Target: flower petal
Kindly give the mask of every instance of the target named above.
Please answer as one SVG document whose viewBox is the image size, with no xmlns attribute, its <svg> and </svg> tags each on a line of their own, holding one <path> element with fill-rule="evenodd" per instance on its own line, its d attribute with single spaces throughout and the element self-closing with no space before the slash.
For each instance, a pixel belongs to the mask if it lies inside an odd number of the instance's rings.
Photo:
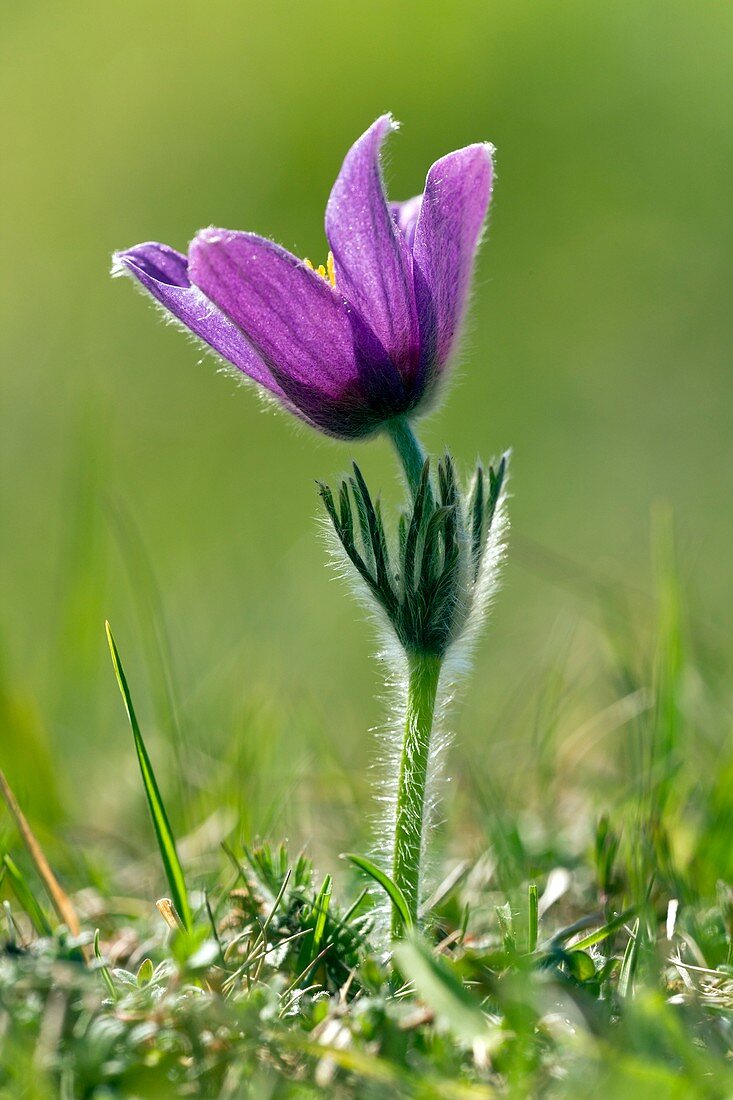
<svg viewBox="0 0 733 1100">
<path fill-rule="evenodd" d="M 493 147 L 488 144 L 475 144 L 447 155 L 432 166 L 428 174 L 422 205 L 416 226 L 413 252 L 415 289 L 420 327 L 423 361 L 434 361 L 438 367 L 444 366 L 453 348 L 464 310 L 474 261 L 491 195 L 493 172 Z"/>
<path fill-rule="evenodd" d="M 386 136 L 395 126 L 389 115 L 384 115 L 375 122 L 348 152 L 330 195 L 326 211 L 326 232 L 335 262 L 336 286 L 361 314 L 404 375 L 411 378 L 417 366 L 419 339 L 409 250 L 403 237 L 397 230 L 386 200 L 380 166 L 380 148 Z"/>
<path fill-rule="evenodd" d="M 328 282 L 299 259 L 271 241 L 250 233 L 211 229 L 199 233 L 190 247 L 190 278 L 249 339 L 284 392 L 312 422 L 331 434 L 348 437 L 370 432 L 379 421 L 404 405 L 404 383 L 388 356 L 359 315 Z"/>
<path fill-rule="evenodd" d="M 262 360 L 240 330 L 189 280 L 187 257 L 166 245 L 154 242 L 147 242 L 115 254 L 114 273 L 131 275 L 166 309 L 188 329 L 241 371 L 280 397 L 284 394 Z"/>
<path fill-rule="evenodd" d="M 421 194 L 403 202 L 390 202 L 390 210 L 395 223 L 405 239 L 408 247 L 412 252 L 417 221 L 422 204 L 423 196 Z"/>
</svg>

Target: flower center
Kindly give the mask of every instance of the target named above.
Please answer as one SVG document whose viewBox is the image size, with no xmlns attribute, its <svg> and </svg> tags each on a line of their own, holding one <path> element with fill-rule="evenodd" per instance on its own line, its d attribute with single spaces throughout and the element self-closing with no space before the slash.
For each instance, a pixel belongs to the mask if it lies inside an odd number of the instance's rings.
<svg viewBox="0 0 733 1100">
<path fill-rule="evenodd" d="M 330 283 L 333 288 L 336 284 L 335 273 L 335 267 L 333 253 L 329 251 L 326 265 L 320 265 L 316 268 L 308 257 L 304 258 L 304 262 L 309 269 L 314 270 L 319 275 Z"/>
</svg>

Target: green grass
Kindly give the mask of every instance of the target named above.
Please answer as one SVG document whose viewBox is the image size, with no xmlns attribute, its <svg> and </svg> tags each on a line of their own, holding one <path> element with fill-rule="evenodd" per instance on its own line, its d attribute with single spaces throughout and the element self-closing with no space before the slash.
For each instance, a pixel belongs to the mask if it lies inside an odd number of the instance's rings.
<svg viewBox="0 0 733 1100">
<path fill-rule="evenodd" d="M 133 886 L 150 880 L 150 872 L 102 851 L 89 866 L 90 877 L 66 863 L 65 882 L 85 931 L 74 939 L 40 907 L 40 883 L 19 840 L 6 830 L 4 951 L 0 960 L 0 1018 L 3 1022 L 0 1096 L 317 1096 L 326 1088 L 336 1097 L 574 1097 L 727 1098 L 733 1091 L 733 895 L 729 884 L 730 856 L 723 846 L 733 810 L 731 749 L 719 750 L 716 767 L 703 766 L 710 729 L 728 729 L 726 698 L 698 660 L 676 574 L 669 521 L 661 517 L 656 540 L 656 623 L 644 652 L 624 629 L 605 595 L 599 604 L 609 628 L 607 677 L 624 699 L 646 690 L 643 706 L 630 710 L 616 760 L 607 752 L 604 796 L 546 746 L 522 762 L 525 793 L 539 773 L 551 798 L 514 805 L 508 793 L 484 793 L 485 844 L 460 863 L 446 855 L 421 932 L 412 931 L 389 959 L 383 913 L 386 885 L 366 857 L 350 855 L 337 878 L 317 873 L 311 859 L 274 842 L 243 843 L 236 821 L 211 845 L 179 837 L 190 903 L 189 928 L 171 929 L 155 909 L 156 896 Z M 184 882 L 167 865 L 174 832 L 162 807 L 166 782 L 156 779 L 146 752 L 140 797 L 167 829 L 158 857 L 163 879 Z M 537 714 L 560 749 L 564 736 L 548 696 L 558 692 L 537 680 Z M 140 752 L 141 739 L 117 655 L 115 662 Z M 461 837 L 451 839 L 451 851 L 463 856 Z"/>
<path fill-rule="evenodd" d="M 133 735 L 136 753 L 153 826 L 171 895 L 171 900 L 184 929 L 191 931 L 192 921 L 187 889 L 173 833 L 150 759 L 139 727 L 125 673 L 109 623 L 105 623 L 106 633 L 115 673 Z"/>
</svg>

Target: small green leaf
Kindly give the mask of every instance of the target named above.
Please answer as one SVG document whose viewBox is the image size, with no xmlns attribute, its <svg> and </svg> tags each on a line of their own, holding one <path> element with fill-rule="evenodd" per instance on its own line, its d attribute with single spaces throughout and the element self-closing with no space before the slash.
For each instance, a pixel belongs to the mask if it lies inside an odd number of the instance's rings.
<svg viewBox="0 0 733 1100">
<path fill-rule="evenodd" d="M 411 929 L 413 924 L 408 905 L 403 893 L 394 881 L 367 858 L 351 853 L 344 853 L 342 857 L 347 859 L 367 874 L 386 892 L 406 929 Z"/>
<path fill-rule="evenodd" d="M 403 974 L 413 982 L 420 996 L 433 1011 L 444 1020 L 454 1033 L 469 1043 L 490 1037 L 487 1021 L 476 998 L 468 991 L 455 971 L 446 961 L 436 958 L 426 943 L 417 937 L 412 937 L 395 947 L 395 955 Z"/>
<path fill-rule="evenodd" d="M 505 950 L 512 953 L 516 950 L 516 936 L 514 927 L 513 916 L 510 904 L 507 902 L 502 905 L 495 906 L 495 910 L 499 926 L 499 930 L 504 943 Z"/>
<path fill-rule="evenodd" d="M 578 950 L 574 950 L 567 955 L 568 965 L 573 975 L 578 981 L 583 982 L 595 977 L 596 973 L 596 969 L 593 960 L 590 955 L 584 951 Z"/>
<path fill-rule="evenodd" d="M 192 927 L 192 920 L 184 876 L 178 855 L 173 834 L 150 760 L 141 733 L 134 710 L 131 697 L 117 648 L 108 621 L 105 625 L 113 665 L 132 731 L 139 765 L 162 860 L 169 885 L 173 902 L 186 929 L 190 931 Z"/>
<path fill-rule="evenodd" d="M 126 986 L 136 989 L 137 985 L 136 975 L 123 968 L 114 968 L 113 973 L 114 977 L 120 982 Z"/>
<path fill-rule="evenodd" d="M 154 974 L 154 967 L 152 962 L 149 958 L 145 958 L 138 969 L 136 976 L 137 985 L 142 988 L 150 983 Z"/>
<path fill-rule="evenodd" d="M 113 1001 L 117 1001 L 117 992 L 112 977 L 101 953 L 99 942 L 100 934 L 98 927 L 95 931 L 93 947 L 95 957 L 97 961 L 99 970 L 110 997 Z"/>
</svg>

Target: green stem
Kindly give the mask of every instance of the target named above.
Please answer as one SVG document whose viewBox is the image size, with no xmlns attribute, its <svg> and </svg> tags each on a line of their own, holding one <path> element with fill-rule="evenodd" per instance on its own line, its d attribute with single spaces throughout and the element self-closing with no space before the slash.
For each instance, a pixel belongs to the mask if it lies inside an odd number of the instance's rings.
<svg viewBox="0 0 733 1100">
<path fill-rule="evenodd" d="M 401 758 L 397 793 L 392 878 L 404 894 L 413 922 L 417 921 L 420 890 L 420 871 L 426 810 L 425 803 L 433 723 L 442 659 L 433 655 L 408 654 L 409 672 L 405 730 Z M 392 924 L 392 936 L 398 938 L 404 934 L 400 917 L 393 909 Z"/>
<path fill-rule="evenodd" d="M 420 481 L 422 471 L 426 456 L 419 441 L 405 416 L 398 416 L 386 422 L 386 429 L 396 449 L 403 466 L 404 470 L 413 498 L 415 497 Z"/>
</svg>

